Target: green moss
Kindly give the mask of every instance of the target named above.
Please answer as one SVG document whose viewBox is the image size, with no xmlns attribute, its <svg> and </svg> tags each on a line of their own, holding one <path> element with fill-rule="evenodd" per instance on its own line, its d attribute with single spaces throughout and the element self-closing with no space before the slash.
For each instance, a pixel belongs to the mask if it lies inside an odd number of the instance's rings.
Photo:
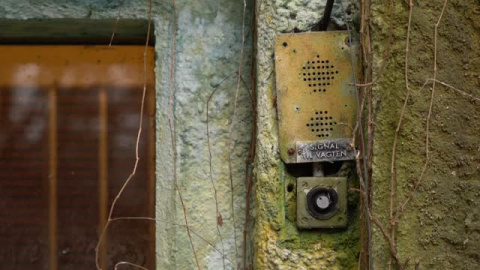
<svg viewBox="0 0 480 270">
<path fill-rule="evenodd" d="M 358 262 L 358 257 L 360 248 L 359 235 L 359 226 L 358 217 L 355 213 L 354 217 L 356 222 L 350 223 L 349 229 L 340 232 L 329 234 L 323 234 L 319 240 L 327 245 L 337 252 L 337 261 L 342 267 L 342 269 L 352 269 L 356 267 Z"/>
<path fill-rule="evenodd" d="M 448 88 L 437 84 L 433 102 L 433 109 L 430 124 L 430 162 L 420 186 L 398 223 L 395 239 L 400 258 L 404 260 L 420 261 L 422 269 L 476 269 L 480 260 L 479 254 L 480 246 L 478 233 L 466 226 L 467 221 L 479 222 L 480 216 L 478 197 L 480 186 L 477 181 L 480 177 L 478 155 L 473 153 L 478 151 L 479 117 L 478 104 Z M 414 182 L 418 180 L 425 160 L 425 141 L 426 121 L 432 92 L 430 84 L 422 88 L 425 80 L 432 77 L 433 63 L 434 24 L 437 20 L 444 1 L 438 0 L 427 2 L 419 2 L 414 5 L 408 67 L 411 92 L 397 144 L 395 197 L 396 205 L 404 202 L 411 191 Z M 391 153 L 395 130 L 406 93 L 404 70 L 405 61 L 406 25 L 408 18 L 408 6 L 398 2 L 394 8 L 393 40 L 390 63 L 374 91 L 377 102 L 374 167 L 374 213 L 388 230 L 389 217 Z M 474 89 L 478 89 L 478 79 L 469 75 L 480 69 L 480 61 L 473 60 L 480 51 L 480 27 L 469 19 L 472 11 L 479 5 L 475 0 L 465 1 L 449 1 L 438 29 L 437 57 L 438 79 L 475 94 Z M 372 39 L 376 54 L 380 56 L 387 46 L 389 22 L 388 5 L 372 2 L 373 34 Z M 384 269 L 389 261 L 388 245 L 379 231 L 374 231 L 374 257 L 376 268 Z M 376 56 L 374 66 L 379 65 L 381 58 Z"/>
<path fill-rule="evenodd" d="M 279 234 L 278 243 L 283 247 L 290 249 L 298 249 L 301 247 L 300 234 L 294 223 L 288 222 L 286 222 L 285 226 L 280 230 Z"/>
<path fill-rule="evenodd" d="M 289 250 L 301 252 L 307 254 L 312 250 L 319 245 L 323 248 L 332 249 L 335 253 L 335 262 L 343 269 L 352 269 L 356 267 L 360 248 L 359 239 L 359 197 L 358 192 L 349 192 L 348 197 L 348 215 L 349 223 L 347 229 L 329 230 L 298 230 L 295 223 L 296 213 L 296 199 L 295 192 L 288 192 L 287 190 L 284 204 L 282 200 L 281 207 L 285 209 L 285 225 L 279 230 L 277 242 L 278 246 Z M 349 187 L 358 187 L 358 179 L 353 172 L 354 167 L 346 162 L 339 174 L 349 178 L 348 183 Z M 281 178 L 279 183 L 295 183 L 297 179 L 285 170 L 281 170 L 279 174 Z M 282 165 L 279 167 L 283 168 L 286 166 Z"/>
</svg>

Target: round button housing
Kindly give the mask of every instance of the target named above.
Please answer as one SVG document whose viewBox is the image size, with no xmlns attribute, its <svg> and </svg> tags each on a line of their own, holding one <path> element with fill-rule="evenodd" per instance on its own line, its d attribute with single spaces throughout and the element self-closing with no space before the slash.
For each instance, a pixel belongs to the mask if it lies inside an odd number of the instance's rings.
<svg viewBox="0 0 480 270">
<path fill-rule="evenodd" d="M 338 200 L 338 194 L 334 189 L 330 188 L 319 187 L 315 187 L 308 192 L 307 197 L 307 209 L 310 215 L 318 219 L 327 219 L 331 217 L 336 213 Z"/>
</svg>

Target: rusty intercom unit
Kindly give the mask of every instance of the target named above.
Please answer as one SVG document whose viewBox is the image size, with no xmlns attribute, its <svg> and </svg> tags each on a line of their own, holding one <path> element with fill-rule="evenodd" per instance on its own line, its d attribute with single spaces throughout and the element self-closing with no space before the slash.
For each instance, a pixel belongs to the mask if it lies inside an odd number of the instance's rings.
<svg viewBox="0 0 480 270">
<path fill-rule="evenodd" d="M 282 160 L 287 164 L 298 163 L 314 163 L 314 169 L 323 162 L 354 160 L 355 150 L 351 144 L 357 113 L 357 103 L 354 79 L 359 77 L 360 67 L 357 44 L 351 44 L 347 31 L 331 31 L 294 34 L 284 34 L 277 37 L 275 44 L 276 83 L 277 95 L 277 107 L 279 123 L 279 147 Z M 301 228 L 333 228 L 346 226 L 346 178 L 323 177 L 321 173 L 309 178 L 297 178 L 297 226 Z"/>
</svg>

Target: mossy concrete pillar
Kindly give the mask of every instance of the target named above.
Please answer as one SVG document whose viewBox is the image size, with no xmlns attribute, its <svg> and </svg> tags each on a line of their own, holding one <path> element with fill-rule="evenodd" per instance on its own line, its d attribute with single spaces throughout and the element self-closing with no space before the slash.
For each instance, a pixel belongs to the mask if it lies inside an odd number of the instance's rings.
<svg viewBox="0 0 480 270">
<path fill-rule="evenodd" d="M 358 194 L 349 193 L 349 224 L 346 229 L 336 230 L 300 230 L 295 226 L 296 204 L 295 190 L 296 174 L 281 161 L 278 150 L 278 130 L 277 115 L 275 106 L 276 102 L 274 51 L 273 47 L 275 38 L 278 34 L 299 31 L 304 32 L 309 31 L 322 17 L 326 1 L 286 1 L 264 0 L 257 2 L 258 25 L 257 60 L 258 114 L 257 123 L 258 129 L 256 162 L 255 211 L 255 227 L 254 231 L 255 251 L 254 265 L 256 269 L 352 269 L 356 267 L 359 250 Z M 351 23 L 358 14 L 356 5 L 354 1 L 336 1 L 332 14 L 332 18 L 329 29 L 346 29 L 344 18 L 348 19 Z M 352 171 L 352 164 L 347 162 L 341 172 L 348 177 L 350 184 L 354 185 L 357 180 Z M 344 13 L 347 8 L 353 12 L 349 15 Z"/>
</svg>

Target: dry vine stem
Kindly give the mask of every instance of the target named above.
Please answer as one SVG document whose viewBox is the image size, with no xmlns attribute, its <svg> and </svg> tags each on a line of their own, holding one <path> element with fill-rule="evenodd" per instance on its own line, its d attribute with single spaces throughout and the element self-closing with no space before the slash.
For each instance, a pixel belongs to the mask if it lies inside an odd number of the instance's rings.
<svg viewBox="0 0 480 270">
<path fill-rule="evenodd" d="M 142 221 L 157 222 L 171 225 L 181 227 L 186 229 L 186 226 L 183 224 L 179 224 L 174 222 L 166 221 L 160 219 L 148 217 L 118 217 L 116 218 L 112 218 L 110 224 L 114 222 L 121 221 Z M 200 240 L 208 245 L 221 255 L 225 257 L 227 261 L 233 265 L 235 265 L 232 260 L 227 257 L 226 258 L 226 254 L 222 253 L 219 249 L 215 247 L 215 245 L 206 239 L 199 233 L 192 229 L 190 229 L 191 233 L 199 238 Z"/>
<path fill-rule="evenodd" d="M 233 260 L 228 259 L 224 251 L 223 241 L 220 230 L 223 221 L 219 210 L 217 192 L 212 176 L 212 167 L 208 120 L 208 103 L 217 89 L 211 94 L 207 103 L 207 135 L 210 165 L 210 176 L 215 196 L 217 220 L 217 231 L 222 243 L 222 251 L 218 250 L 215 246 L 189 227 L 186 209 L 178 183 L 176 171 L 176 163 L 177 155 L 175 139 L 175 126 L 173 114 L 175 83 L 175 50 L 177 26 L 176 0 L 172 0 L 173 15 L 170 70 L 170 90 L 168 118 L 172 147 L 173 159 L 173 177 L 175 189 L 177 190 L 182 207 L 185 225 L 176 224 L 172 222 L 167 222 L 150 217 L 121 217 L 113 218 L 113 212 L 117 202 L 132 179 L 135 176 L 139 161 L 139 143 L 142 131 L 144 105 L 146 93 L 147 75 L 146 57 L 151 29 L 152 13 L 152 0 L 149 0 L 148 28 L 144 54 L 144 82 L 141 103 L 139 127 L 135 147 L 135 156 L 136 158 L 132 172 L 124 183 L 114 199 L 110 209 L 108 219 L 100 235 L 99 240 L 95 249 L 96 253 L 96 258 L 95 260 L 97 269 L 102 270 L 99 261 L 99 256 L 100 248 L 109 227 L 112 222 L 123 220 L 144 220 L 152 222 L 163 222 L 176 226 L 180 226 L 186 229 L 195 259 L 197 268 L 201 269 L 191 236 L 191 232 L 222 255 L 223 267 L 225 270 L 225 259 L 234 266 Z M 238 74 L 233 115 L 231 123 L 229 127 L 230 131 L 229 149 L 231 150 L 232 135 L 234 127 L 240 82 L 244 84 L 248 93 L 250 94 L 252 108 L 255 118 L 255 95 L 252 88 L 252 93 L 248 92 L 248 87 L 241 74 L 241 70 L 244 54 L 246 9 L 246 0 L 243 0 L 242 41 L 238 72 L 233 73 L 223 80 L 220 84 L 230 77 L 234 74 Z M 249 153 L 246 160 L 245 182 L 247 190 L 246 201 L 246 219 L 244 233 L 244 264 L 246 269 L 246 229 L 248 225 L 249 209 L 249 199 L 251 191 L 252 180 L 253 175 L 249 171 L 249 167 L 253 160 L 255 153 L 254 139 L 256 130 L 254 125 L 252 131 L 251 142 L 249 148 Z M 112 46 L 117 29 L 124 0 L 121 0 L 109 44 L 109 46 Z M 122 265 L 132 266 L 141 269 L 148 269 L 144 267 L 127 261 L 122 261 L 115 264 L 114 269 Z M 229 153 L 229 160 L 230 178 L 232 198 L 231 209 L 234 215 L 233 202 L 233 180 L 230 156 Z M 252 85 L 254 85 L 253 64 L 253 51 L 252 54 Z M 235 219 L 233 215 L 233 226 L 235 232 Z M 252 23 L 252 30 L 255 26 L 254 21 Z M 254 46 L 252 38 L 252 50 Z"/>
<path fill-rule="evenodd" d="M 431 78 L 429 80 L 428 78 L 420 89 L 420 91 L 424 89 L 426 85 L 430 82 L 434 82 L 434 81 L 444 86 L 453 90 L 458 93 L 459 93 L 476 101 L 480 101 L 480 98 L 479 98 L 467 93 L 464 91 L 450 85 L 441 81 Z M 420 184 L 420 181 L 416 181 L 413 188 L 409 193 L 406 200 L 397 208 L 397 213 L 396 211 L 395 219 L 398 220 L 402 215 L 408 203 L 409 203 L 413 196 L 416 192 Z"/>
<path fill-rule="evenodd" d="M 414 185 L 413 192 L 409 194 L 405 202 L 401 205 L 399 213 L 396 215 L 401 215 L 405 208 L 405 207 L 411 199 L 414 193 L 417 191 L 418 187 L 423 179 L 430 160 L 429 149 L 429 133 L 431 114 L 432 114 L 433 102 L 435 92 L 437 69 L 437 46 L 438 26 L 439 26 L 445 10 L 448 0 L 445 0 L 442 9 L 441 13 L 435 26 L 434 35 L 434 59 L 433 78 L 433 82 L 430 100 L 429 111 L 428 110 L 426 129 L 426 146 L 425 144 L 426 159 L 419 178 Z"/>
<path fill-rule="evenodd" d="M 116 221 L 125 220 L 144 220 L 153 222 L 153 221 L 180 227 L 186 228 L 186 225 L 168 221 L 161 220 L 156 218 L 144 217 L 120 217 L 118 218 L 114 218 L 113 217 L 112 222 Z M 215 247 L 215 245 L 206 239 L 199 233 L 192 229 L 190 229 L 191 233 L 199 238 L 201 241 L 205 243 L 211 247 L 221 255 L 226 256 L 226 254 L 222 253 L 219 249 Z M 233 265 L 234 265 L 233 261 L 227 257 L 224 258 Z"/>
<path fill-rule="evenodd" d="M 235 143 L 232 144 L 234 127 L 236 116 L 237 104 L 240 85 L 241 80 L 241 70 L 243 62 L 244 55 L 245 33 L 246 9 L 246 0 L 243 0 L 242 26 L 242 40 L 241 47 L 240 56 L 238 64 L 238 75 L 235 96 L 234 106 L 232 118 L 229 129 L 229 134 L 228 149 L 229 153 L 228 158 L 229 172 L 231 188 L 232 200 L 233 203 L 233 178 L 231 160 L 231 155 L 233 151 L 234 153 Z M 246 268 L 246 252 L 245 245 L 246 237 L 246 233 L 244 230 L 244 246 L 243 259 L 244 263 L 243 264 Z M 233 205 L 232 203 L 231 208 L 232 213 L 234 213 Z M 236 236 L 233 237 L 236 238 Z"/>
<path fill-rule="evenodd" d="M 480 101 L 480 98 L 477 97 L 471 94 L 468 94 L 468 93 L 453 86 L 439 80 L 438 80 L 431 78 L 429 80 L 428 78 L 420 90 L 422 90 L 428 82 L 431 82 L 436 81 L 437 83 L 442 85 L 453 90 L 454 91 L 466 97 L 468 97 L 472 99 L 473 100 Z"/>
<path fill-rule="evenodd" d="M 256 72 L 254 63 L 256 38 L 257 36 L 256 25 L 258 19 L 256 9 L 257 5 L 256 0 L 252 0 L 253 12 L 250 27 L 252 35 L 250 66 L 251 66 L 250 74 L 251 84 L 251 94 L 250 92 L 252 110 L 253 114 L 252 117 L 253 121 L 248 154 L 245 160 L 245 166 L 244 179 L 246 188 L 245 199 L 245 220 L 243 228 L 243 269 L 253 269 L 253 262 L 248 263 L 248 268 L 247 265 L 247 245 L 250 245 L 250 259 L 254 259 L 253 243 L 253 239 L 247 240 L 250 217 L 250 204 L 253 182 L 253 168 L 256 152 L 256 142 L 257 126 L 256 121 L 257 117 L 256 104 Z M 261 8 L 262 2 L 260 0 L 259 5 L 259 11 Z M 243 79 L 242 80 L 248 91 L 248 87 Z M 268 79 L 273 73 L 273 71 L 269 74 Z"/>
<path fill-rule="evenodd" d="M 371 43 L 370 28 L 369 30 L 370 22 L 370 11 L 369 7 L 370 3 L 369 0 L 361 0 L 361 16 L 360 37 L 362 46 L 362 50 L 363 60 L 369 66 L 370 72 L 371 70 L 372 58 Z M 382 64 L 379 69 L 377 77 L 367 83 L 367 78 L 365 78 L 366 83 L 360 84 L 356 83 L 357 87 L 371 87 L 379 81 L 382 77 L 384 72 L 390 61 L 391 48 L 393 41 L 393 8 L 394 4 L 393 0 L 390 0 L 389 3 L 389 32 L 386 49 L 382 59 Z"/>
<path fill-rule="evenodd" d="M 116 34 L 116 32 L 120 18 L 122 6 L 123 6 L 124 0 L 121 0 L 119 5 L 119 9 L 117 15 L 114 27 L 112 33 L 111 38 L 109 43 L 109 47 L 112 46 L 113 41 Z"/>
<path fill-rule="evenodd" d="M 367 148 L 362 150 L 366 152 L 366 159 L 363 161 L 366 165 L 366 177 L 365 181 L 369 184 L 365 186 L 367 192 L 372 189 L 372 176 L 373 146 L 375 129 L 374 118 L 373 86 L 381 79 L 390 61 L 390 55 L 393 42 L 394 6 L 393 0 L 389 0 L 389 24 L 388 37 L 386 45 L 386 49 L 383 55 L 382 63 L 375 78 L 373 78 L 373 58 L 370 23 L 371 11 L 370 12 L 371 0 L 360 0 L 360 7 L 361 17 L 360 24 L 360 40 L 362 57 L 364 64 L 364 75 L 362 79 L 363 83 L 355 82 L 357 88 L 362 89 L 364 87 L 363 96 L 367 101 L 368 116 L 367 135 Z M 360 217 L 360 221 L 361 225 L 360 234 L 361 249 L 359 259 L 359 270 L 364 264 L 366 269 L 373 269 L 373 262 L 372 258 L 370 233 L 368 231 L 370 227 L 370 217 L 362 210 Z M 365 208 L 364 203 L 369 210 L 371 204 L 370 191 L 361 201 L 361 209 Z M 360 113 L 363 113 L 363 108 Z"/>
<path fill-rule="evenodd" d="M 407 29 L 407 33 L 405 49 L 405 60 L 404 73 L 405 79 L 406 95 L 403 106 L 401 111 L 399 120 L 395 132 L 394 139 L 392 148 L 391 161 L 391 168 L 390 172 L 391 176 L 390 181 L 390 202 L 389 206 L 390 228 L 390 238 L 395 246 L 395 232 L 396 220 L 394 210 L 395 199 L 396 179 L 395 164 L 397 143 L 406 107 L 411 93 L 411 89 L 409 85 L 408 73 L 409 47 L 411 28 L 412 15 L 413 11 L 413 0 L 409 0 L 409 11 Z M 392 267 L 392 257 L 390 257 L 388 264 L 390 270 Z"/>
<path fill-rule="evenodd" d="M 428 167 L 430 158 L 429 151 L 429 146 L 430 124 L 432 112 L 434 96 L 435 94 L 435 87 L 437 80 L 436 81 L 437 69 L 437 46 L 438 26 L 439 26 L 445 10 L 448 0 L 445 0 L 440 14 L 437 23 L 435 24 L 434 37 L 434 57 L 433 80 L 432 78 L 433 83 L 432 88 L 428 113 L 426 120 L 426 127 L 425 150 L 425 162 L 420 175 L 418 179 L 415 183 L 414 188 L 405 201 L 400 207 L 396 214 L 396 220 L 400 216 L 405 209 L 406 206 L 411 199 L 413 195 L 417 190 L 417 189 L 424 177 L 426 170 Z M 429 80 L 421 87 L 423 88 Z M 403 115 L 400 116 L 403 117 Z"/>
<path fill-rule="evenodd" d="M 241 75 L 241 70 L 243 62 L 244 53 L 245 33 L 246 7 L 246 0 L 243 0 L 242 29 L 242 42 L 237 74 L 237 81 L 232 119 L 229 126 L 229 138 L 227 146 L 229 151 L 228 158 L 229 176 L 230 182 L 231 204 L 230 206 L 232 213 L 234 236 L 235 254 L 237 254 L 237 248 L 234 203 L 234 190 L 233 173 L 231 159 L 231 155 L 235 147 L 233 135 L 234 125 L 236 118 L 236 114 L 240 83 L 243 82 L 252 100 L 252 110 L 255 112 L 253 86 L 252 88 L 252 93 L 249 92 L 246 83 Z M 246 215 L 243 236 L 243 264 L 246 269 L 246 238 L 249 213 L 249 199 L 251 192 L 251 187 L 252 177 L 249 177 L 249 164 L 254 155 L 253 149 L 255 149 L 254 142 L 254 138 L 255 128 L 253 128 L 249 149 L 249 153 L 246 159 L 245 173 L 246 197 Z M 214 90 L 209 97 L 207 101 L 207 139 L 209 155 L 210 178 L 214 190 L 216 207 L 217 223 L 217 230 L 223 245 L 219 227 L 222 226 L 223 219 L 218 209 L 218 202 L 216 190 L 212 175 L 212 158 L 209 131 L 209 103 L 220 85 L 234 74 L 233 72 L 220 82 L 220 83 Z M 253 59 L 252 57 L 251 62 L 253 69 Z M 252 86 L 254 82 L 252 81 Z"/>
<path fill-rule="evenodd" d="M 116 263 L 114 269 L 117 270 L 120 265 L 126 265 L 131 266 L 144 270 L 148 270 L 148 269 L 139 265 L 124 261 Z"/>
<path fill-rule="evenodd" d="M 252 0 L 252 11 L 253 9 L 252 20 L 250 26 L 252 36 L 250 65 L 251 67 L 250 73 L 251 85 L 251 95 L 252 117 L 253 121 L 248 154 L 245 160 L 245 172 L 244 174 L 246 190 L 245 197 L 245 217 L 243 233 L 243 268 L 247 270 L 247 264 L 246 260 L 247 256 L 247 236 L 249 224 L 250 212 L 250 204 L 253 181 L 253 171 L 252 167 L 254 162 L 256 151 L 256 132 L 257 126 L 256 121 L 257 117 L 256 108 L 256 82 L 254 56 L 255 58 L 255 46 L 257 33 L 256 30 L 257 17 L 256 8 L 256 0 Z M 252 253 L 250 257 L 252 259 L 254 258 L 253 249 L 253 243 L 250 243 L 250 252 Z M 253 269 L 253 264 L 249 263 L 248 269 Z"/>
<path fill-rule="evenodd" d="M 213 179 L 212 154 L 211 150 L 210 137 L 210 130 L 209 125 L 210 119 L 209 114 L 210 102 L 213 97 L 222 84 L 230 78 L 238 72 L 233 72 L 221 81 L 215 88 L 210 95 L 207 101 L 206 117 L 207 135 L 207 143 L 209 156 L 210 179 L 214 189 L 216 206 L 218 209 L 218 200 L 216 196 L 216 188 Z M 233 209 L 233 194 L 234 190 L 233 181 L 231 181 L 231 190 L 232 196 L 231 200 L 232 216 L 234 233 L 235 253 L 237 258 L 236 237 L 235 217 Z M 251 99 L 252 99 L 252 95 L 248 88 L 247 84 L 241 75 L 240 76 L 241 80 L 245 88 Z M 246 175 L 248 175 L 248 162 L 250 154 L 247 157 L 247 168 Z M 233 179 L 232 175 L 232 171 L 230 170 L 229 174 L 232 180 Z M 249 148 L 251 150 L 253 139 L 250 144 Z M 252 111 L 256 110 L 255 109 L 252 102 Z M 220 212 L 217 212 L 217 216 L 221 217 Z M 217 226 L 221 226 L 217 221 Z M 229 165 L 229 170 L 231 167 Z"/>
<path fill-rule="evenodd" d="M 209 116 L 209 105 L 211 100 L 216 92 L 225 81 L 232 77 L 232 75 L 237 74 L 237 72 L 233 72 L 223 79 L 215 88 L 212 92 L 207 100 L 206 119 L 207 144 L 209 156 L 209 167 L 210 179 L 214 192 L 214 196 L 216 207 L 217 229 L 219 235 L 222 242 L 222 248 L 224 249 L 219 227 L 223 226 L 223 219 L 219 211 L 219 207 L 216 187 L 213 178 L 212 155 L 210 139 Z M 232 222 L 234 233 L 235 254 L 237 254 L 236 233 L 235 220 L 234 203 L 234 199 L 233 192 L 234 194 L 233 178 L 230 160 L 229 161 L 229 170 L 231 190 L 231 205 L 230 205 L 232 213 Z M 245 82 L 240 73 L 240 77 L 249 95 L 251 95 Z"/>
<path fill-rule="evenodd" d="M 409 261 L 408 258 L 403 266 L 398 257 L 396 249 L 395 232 L 397 223 L 406 206 L 417 190 L 423 178 L 428 167 L 430 158 L 429 151 L 429 146 L 430 126 L 433 104 L 437 71 L 437 43 L 438 29 L 446 7 L 448 0 L 445 0 L 440 14 L 438 20 L 435 25 L 434 38 L 434 53 L 433 84 L 428 113 L 426 119 L 425 157 L 426 156 L 425 162 L 418 180 L 415 183 L 414 187 L 407 197 L 406 201 L 401 205 L 397 212 L 394 212 L 396 180 L 395 168 L 396 150 L 397 142 L 409 97 L 411 93 L 411 89 L 409 85 L 408 74 L 408 64 L 410 37 L 413 8 L 413 0 L 409 0 L 409 13 L 407 29 L 407 37 L 405 51 L 405 68 L 404 66 L 405 86 L 407 91 L 400 115 L 396 130 L 392 149 L 391 163 L 390 194 L 390 209 L 389 213 L 390 219 L 390 235 L 388 235 L 384 228 L 375 216 L 370 217 L 381 231 L 384 237 L 390 246 L 391 256 L 388 263 L 390 269 L 392 269 L 392 256 L 395 261 L 399 269 L 405 269 Z M 422 87 L 422 89 L 426 85 L 429 80 L 428 79 Z M 420 262 L 418 260 L 415 267 L 419 266 Z"/>
<path fill-rule="evenodd" d="M 150 34 L 151 30 L 152 14 L 152 0 L 149 0 L 148 26 L 147 30 L 147 34 L 143 58 L 144 63 L 144 76 L 142 96 L 141 102 L 140 115 L 139 126 L 136 140 L 135 149 L 135 161 L 134 166 L 132 172 L 122 186 L 120 190 L 115 197 L 110 208 L 108 219 L 100 235 L 99 240 L 95 249 L 95 261 L 97 269 L 102 269 L 99 263 L 99 252 L 101 244 L 108 227 L 112 221 L 113 212 L 118 201 L 123 193 L 123 192 L 130 182 L 135 175 L 139 161 L 139 142 L 141 137 L 142 131 L 143 119 L 143 115 L 145 104 L 145 99 L 147 88 L 147 52 Z"/>
<path fill-rule="evenodd" d="M 212 155 L 210 140 L 209 117 L 209 104 L 214 94 L 226 80 L 236 73 L 232 73 L 222 80 L 219 84 L 213 91 L 209 97 L 207 101 L 206 108 L 207 106 L 206 113 L 206 124 L 207 140 L 207 144 L 209 156 L 209 175 L 213 190 L 214 190 L 214 196 L 216 211 L 216 221 L 217 219 L 216 226 L 218 235 L 222 245 L 223 254 L 225 251 L 222 236 L 219 228 L 223 225 L 223 219 L 221 214 L 219 210 L 219 206 L 217 194 L 217 190 L 213 178 Z M 234 238 L 236 234 L 235 227 L 235 217 L 232 211 L 233 224 L 234 232 Z M 225 258 L 222 258 L 223 267 L 225 270 Z M 232 204 L 233 202 L 233 185 L 232 188 Z M 231 186 L 233 183 L 231 180 Z M 233 204 L 232 207 L 231 205 L 233 212 Z M 231 176 L 231 171 L 230 174 Z"/>
<path fill-rule="evenodd" d="M 364 195 L 361 201 L 362 210 L 366 210 L 367 216 L 365 220 L 366 231 L 367 235 L 366 246 L 368 257 L 368 269 L 373 269 L 373 264 L 372 257 L 370 256 L 371 252 L 371 223 L 369 218 L 370 214 L 370 188 L 369 173 L 367 168 L 370 165 L 366 165 L 372 161 L 368 158 L 367 151 L 365 144 L 365 139 L 363 127 L 363 115 L 366 99 L 371 103 L 372 99 L 371 96 L 371 91 L 367 91 L 368 95 L 361 95 L 360 91 L 361 87 L 357 87 L 357 78 L 355 68 L 355 62 L 352 45 L 353 41 L 347 17 L 345 11 L 344 13 L 345 22 L 348 34 L 348 41 L 350 53 L 351 69 L 353 76 L 353 86 L 355 90 L 357 107 L 357 118 L 355 127 L 353 130 L 352 147 L 355 147 L 355 139 L 359 134 L 360 145 L 359 143 L 360 149 L 357 153 L 356 158 L 356 169 L 359 174 L 359 178 L 361 189 Z M 368 140 L 372 139 L 373 131 L 369 125 Z M 372 109 L 371 104 L 368 104 L 369 108 L 369 123 L 371 119 L 370 114 Z M 360 254 L 359 259 L 359 266 L 362 258 Z M 362 162 L 360 162 L 360 153 L 362 156 Z M 342 2 L 341 4 L 343 10 L 344 10 Z M 363 232 L 361 235 L 363 241 Z M 369 37 L 369 31 L 367 31 L 368 35 Z M 371 51 L 369 55 L 371 56 Z"/>
<path fill-rule="evenodd" d="M 392 258 L 394 259 L 399 269 L 404 269 L 408 263 L 408 259 L 403 266 L 400 261 L 396 250 L 395 233 L 396 222 L 417 189 L 423 177 L 429 162 L 429 128 L 435 87 L 433 85 L 428 116 L 427 114 L 426 137 L 426 160 L 419 179 L 415 184 L 414 188 L 400 208 L 396 213 L 395 210 L 395 186 L 396 181 L 395 168 L 396 147 L 398 138 L 408 99 L 411 92 L 408 79 L 408 66 L 409 46 L 413 8 L 413 1 L 409 0 L 409 13 L 405 54 L 405 85 L 407 92 L 403 107 L 402 108 L 400 118 L 397 125 L 392 150 L 390 188 L 390 231 L 389 233 L 376 217 L 370 214 L 368 205 L 366 209 L 369 218 L 379 228 L 390 247 L 391 257 L 388 263 L 390 270 L 392 267 Z M 362 50 L 367 66 L 366 75 L 371 74 L 371 66 L 367 63 L 373 59 L 366 57 L 371 55 L 371 47 L 369 27 L 370 9 L 370 0 L 361 0 L 361 27 L 360 31 L 361 37 Z M 377 78 L 368 83 L 361 84 L 357 84 L 356 87 L 372 87 L 381 77 L 388 60 L 384 58 L 389 57 L 393 34 L 393 2 L 390 0 L 390 24 L 389 37 L 386 52 Z M 369 151 L 369 159 L 368 163 L 371 164 L 371 153 L 373 146 L 370 142 L 373 138 L 373 134 L 372 111 L 370 106 L 372 105 L 371 96 L 371 88 L 366 90 L 369 98 L 369 109 L 368 114 L 369 118 L 368 135 L 369 142 L 367 151 Z M 448 1 L 449 0 L 445 0 L 439 19 L 435 25 L 434 47 L 434 76 L 433 81 L 436 82 L 436 78 L 437 68 L 436 63 L 437 43 L 438 29 Z M 360 168 L 360 163 L 357 156 L 357 168 L 359 176 L 362 177 L 362 172 Z M 446 84 L 443 84 L 467 96 L 474 97 Z M 361 193 L 365 199 L 369 194 L 365 194 L 365 186 L 361 186 L 362 190 Z M 371 268 L 371 252 L 369 252 L 370 266 Z M 415 266 L 418 267 L 419 263 L 418 261 Z M 363 181 L 359 182 L 363 185 Z"/>
</svg>

